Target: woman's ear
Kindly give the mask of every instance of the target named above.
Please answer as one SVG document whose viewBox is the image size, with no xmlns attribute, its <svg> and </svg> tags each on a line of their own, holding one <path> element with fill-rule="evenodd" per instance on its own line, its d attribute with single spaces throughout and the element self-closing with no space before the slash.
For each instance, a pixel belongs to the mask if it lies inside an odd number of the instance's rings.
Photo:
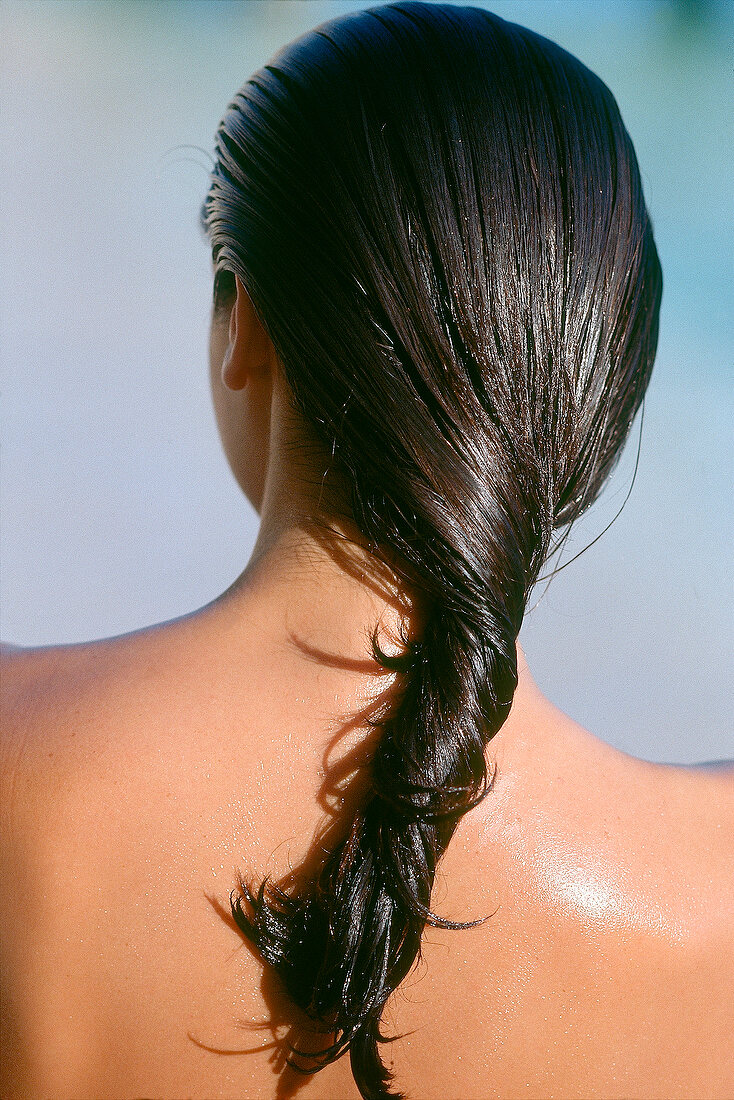
<svg viewBox="0 0 734 1100">
<path fill-rule="evenodd" d="M 229 342 L 222 361 L 222 382 L 231 391 L 243 390 L 249 382 L 271 372 L 275 364 L 275 350 L 268 334 L 256 313 L 251 298 L 237 275 L 236 278 L 236 297 L 232 306 L 229 323 Z"/>
</svg>

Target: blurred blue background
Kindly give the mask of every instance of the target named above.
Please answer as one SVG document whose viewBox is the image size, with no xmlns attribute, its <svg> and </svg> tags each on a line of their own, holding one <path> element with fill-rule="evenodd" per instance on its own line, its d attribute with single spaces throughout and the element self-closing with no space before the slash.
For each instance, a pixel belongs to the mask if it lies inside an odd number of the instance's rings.
<svg viewBox="0 0 734 1100">
<path fill-rule="evenodd" d="M 218 595 L 243 569 L 256 534 L 256 518 L 234 485 L 219 447 L 209 402 L 206 357 L 211 276 L 196 217 L 207 183 L 207 156 L 220 115 L 235 89 L 283 43 L 326 18 L 367 4 L 308 0 L 166 3 L 5 0 L 0 9 L 0 163 L 3 438 L 2 487 L 2 631 L 4 639 L 27 645 L 74 641 L 126 631 L 189 611 Z M 554 39 L 598 72 L 615 93 L 638 153 L 666 279 L 659 357 L 646 405 L 640 467 L 631 498 L 610 531 L 552 583 L 527 618 L 522 636 L 531 667 L 544 690 L 568 713 L 619 748 L 647 758 L 682 762 L 734 755 L 734 711 L 731 688 L 734 597 L 731 572 L 732 506 L 732 80 L 734 3 L 665 0 L 496 0 L 485 5 Z M 565 557 L 580 550 L 612 519 L 627 491 L 635 460 L 636 434 L 605 496 L 573 534 Z"/>
</svg>

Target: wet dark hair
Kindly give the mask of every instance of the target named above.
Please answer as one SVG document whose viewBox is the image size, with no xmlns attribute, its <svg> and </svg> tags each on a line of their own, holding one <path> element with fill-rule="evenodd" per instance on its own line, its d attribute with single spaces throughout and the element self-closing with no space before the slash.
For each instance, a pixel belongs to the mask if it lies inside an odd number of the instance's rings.
<svg viewBox="0 0 734 1100">
<path fill-rule="evenodd" d="M 288 891 L 271 884 L 244 889 L 232 906 L 238 925 L 281 979 L 288 994 L 334 1040 L 309 1066 L 313 1071 L 349 1050 L 354 1078 L 364 1097 L 388 1097 L 390 1076 L 378 1053 L 384 1004 L 417 961 L 425 922 L 447 924 L 429 910 L 435 869 L 460 819 L 488 790 L 485 748 L 508 715 L 517 680 L 516 643 L 527 601 L 554 537 L 595 499 L 620 453 L 646 389 L 656 349 L 661 274 L 633 148 L 609 89 L 578 60 L 542 37 L 479 8 L 406 1 L 346 14 L 297 39 L 251 77 L 230 105 L 218 131 L 216 163 L 204 212 L 215 264 L 217 299 L 226 303 L 238 274 L 269 332 L 301 415 L 347 477 L 355 523 L 377 559 L 393 563 L 429 608 L 422 632 L 396 661 L 379 658 L 399 672 L 400 692 L 379 725 L 366 796 L 315 879 Z"/>
</svg>

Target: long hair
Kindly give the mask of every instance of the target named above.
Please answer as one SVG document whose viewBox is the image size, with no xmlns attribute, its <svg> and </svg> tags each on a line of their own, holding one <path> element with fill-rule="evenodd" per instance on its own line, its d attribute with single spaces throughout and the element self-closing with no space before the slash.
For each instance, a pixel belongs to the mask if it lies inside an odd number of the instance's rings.
<svg viewBox="0 0 734 1100">
<path fill-rule="evenodd" d="M 379 1052 L 381 1010 L 417 959 L 425 923 L 443 923 L 430 910 L 435 869 L 460 819 L 489 789 L 484 749 L 508 716 L 517 680 L 516 643 L 528 597 L 551 547 L 552 533 L 570 523 L 595 499 L 620 453 L 647 386 L 655 353 L 662 279 L 633 148 L 609 89 L 581 63 L 552 42 L 479 8 L 402 0 L 329 21 L 286 47 L 248 81 L 230 105 L 218 130 L 215 168 L 204 210 L 221 296 L 239 275 L 271 337 L 300 413 L 346 477 L 354 521 L 376 558 L 396 563 L 429 609 L 422 632 L 392 664 L 374 641 L 376 658 L 397 670 L 401 691 L 381 721 L 365 797 L 314 880 L 288 891 L 271 884 L 245 887 L 232 904 L 237 922 L 296 1002 L 333 1040 L 314 1060 L 313 1071 L 349 1050 L 354 1078 L 364 1097 L 393 1096 Z"/>
</svg>

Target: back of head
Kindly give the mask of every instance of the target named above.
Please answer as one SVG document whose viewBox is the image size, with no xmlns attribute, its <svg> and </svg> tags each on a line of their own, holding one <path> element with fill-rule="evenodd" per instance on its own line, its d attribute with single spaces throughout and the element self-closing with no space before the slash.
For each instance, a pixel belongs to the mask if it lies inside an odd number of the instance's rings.
<svg viewBox="0 0 734 1100">
<path fill-rule="evenodd" d="M 352 515 L 368 546 L 426 600 L 425 628 L 398 663 L 403 689 L 384 721 L 371 765 L 369 797 L 315 882 L 287 896 L 270 888 L 235 904 L 236 915 L 267 961 L 277 967 L 292 998 L 335 1037 L 321 1062 L 350 1050 L 355 1078 L 365 1096 L 387 1095 L 387 1075 L 377 1053 L 381 1008 L 417 958 L 436 866 L 460 818 L 486 791 L 485 747 L 507 717 L 517 677 L 515 644 L 527 601 L 557 529 L 573 520 L 594 500 L 617 459 L 649 381 L 656 345 L 661 276 L 633 149 L 609 89 L 577 60 L 549 41 L 480 9 L 403 0 L 330 21 L 285 48 L 244 86 L 223 117 L 206 213 L 221 298 L 239 274 L 274 344 L 299 411 L 351 486 Z"/>
</svg>

